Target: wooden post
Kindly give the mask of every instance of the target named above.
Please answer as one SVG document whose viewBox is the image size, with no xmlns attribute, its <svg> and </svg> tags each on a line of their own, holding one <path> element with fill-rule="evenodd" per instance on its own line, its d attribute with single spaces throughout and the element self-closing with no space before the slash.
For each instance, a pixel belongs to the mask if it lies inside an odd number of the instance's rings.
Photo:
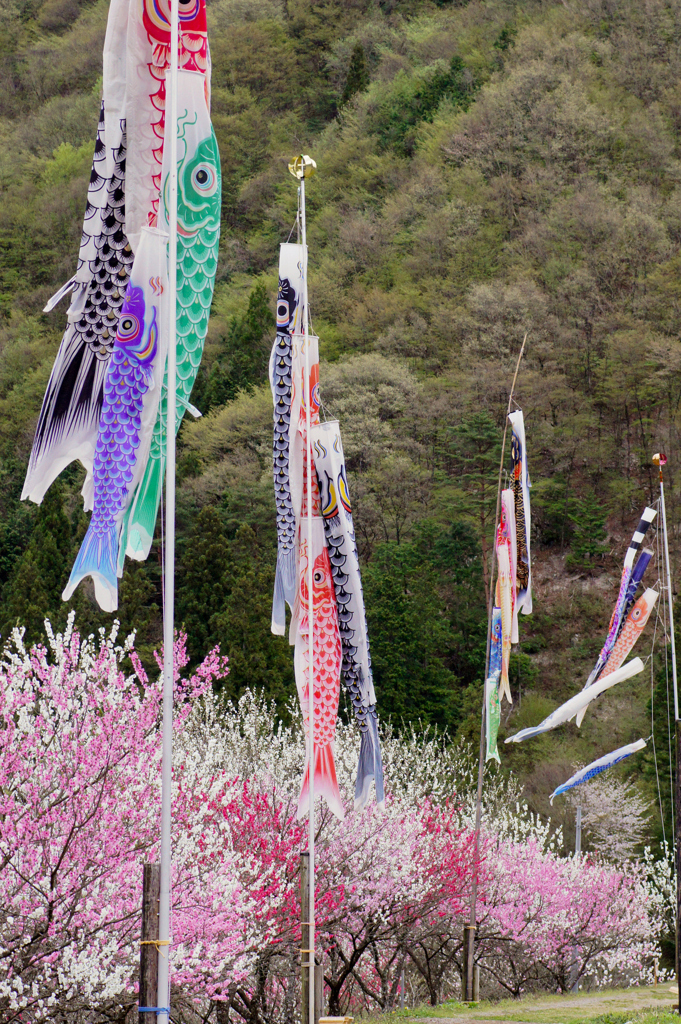
<svg viewBox="0 0 681 1024">
<path fill-rule="evenodd" d="M 323 971 L 320 957 L 315 960 L 316 966 L 314 975 L 315 979 L 315 1024 L 319 1024 L 323 999 Z"/>
<path fill-rule="evenodd" d="M 156 1007 L 158 979 L 158 949 L 153 940 L 159 940 L 160 863 L 144 863 L 143 868 L 143 895 L 140 958 L 139 1007 Z M 156 1024 L 157 1014 L 153 1012 L 139 1012 L 139 1024 Z"/>
<path fill-rule="evenodd" d="M 309 1024 L 309 962 L 310 955 L 309 898 L 309 853 L 305 851 L 300 853 L 301 919 L 301 949 L 300 953 L 301 975 L 301 1024 Z M 323 973 L 320 964 L 315 970 L 315 1019 L 314 1024 L 318 1024 L 320 1018 L 323 995 Z"/>
<path fill-rule="evenodd" d="M 300 852 L 300 889 L 301 911 L 301 947 L 300 954 L 301 976 L 301 1018 L 302 1024 L 309 1024 L 309 959 L 310 955 L 309 900 L 309 852 Z"/>
<path fill-rule="evenodd" d="M 462 985 L 462 1002 L 468 1002 L 475 1001 L 474 962 L 474 949 L 476 926 L 469 924 L 465 924 L 464 929 Z"/>
</svg>

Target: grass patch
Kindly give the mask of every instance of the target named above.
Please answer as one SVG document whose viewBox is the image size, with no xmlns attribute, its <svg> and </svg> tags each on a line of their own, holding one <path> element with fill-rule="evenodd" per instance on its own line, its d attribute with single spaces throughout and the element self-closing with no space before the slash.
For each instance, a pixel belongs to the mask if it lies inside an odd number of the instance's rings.
<svg viewBox="0 0 681 1024">
<path fill-rule="evenodd" d="M 679 1015 L 670 1009 L 676 998 L 664 984 L 656 987 L 596 991 L 577 995 L 532 995 L 519 1000 L 505 999 L 497 1002 L 483 1001 L 475 1005 L 452 1001 L 433 1007 L 425 1004 L 411 1009 L 394 1011 L 390 1017 L 417 1021 L 424 1018 L 455 1018 L 459 1021 L 502 1022 L 522 1022 L 526 1024 L 679 1024 Z"/>
</svg>

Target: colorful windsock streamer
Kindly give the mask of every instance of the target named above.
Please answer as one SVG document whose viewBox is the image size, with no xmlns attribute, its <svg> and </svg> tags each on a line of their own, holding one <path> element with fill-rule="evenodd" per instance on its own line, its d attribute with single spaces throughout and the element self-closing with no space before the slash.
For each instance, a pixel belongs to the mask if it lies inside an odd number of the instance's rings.
<svg viewBox="0 0 681 1024">
<path fill-rule="evenodd" d="M 558 787 L 549 798 L 551 805 L 555 797 L 593 778 L 597 775 L 645 748 L 646 740 L 640 739 L 635 742 L 622 747 L 598 759 L 576 773 L 563 784 Z"/>
<path fill-rule="evenodd" d="M 505 739 L 506 744 L 512 742 L 516 743 L 542 734 L 572 720 L 582 708 L 601 693 L 615 685 L 641 672 L 644 667 L 642 660 L 638 656 L 610 675 L 600 679 L 589 688 L 581 691 L 557 709 L 537 726 L 524 729 Z"/>
<path fill-rule="evenodd" d="M 498 692 L 499 669 L 488 677 L 485 684 L 485 717 L 486 739 L 486 760 L 494 759 L 500 762 L 500 758 L 497 747 L 497 739 L 500 722 L 500 704 Z"/>
<path fill-rule="evenodd" d="M 273 453 L 273 470 L 277 523 L 278 549 L 272 613 L 272 632 L 277 635 L 285 635 L 286 604 L 293 610 L 296 592 L 297 552 L 297 524 L 291 491 L 289 459 L 291 440 L 292 366 L 293 336 L 301 333 L 303 302 L 303 245 L 286 243 L 280 246 L 279 279 L 276 314 L 276 337 L 270 359 L 269 374 L 274 406 Z"/>
<path fill-rule="evenodd" d="M 643 595 L 632 606 L 621 630 L 606 664 L 599 676 L 601 680 L 607 677 L 620 668 L 641 634 L 650 616 L 659 595 L 657 591 L 648 588 Z M 580 727 L 589 705 L 585 705 L 576 716 L 576 724 Z"/>
<path fill-rule="evenodd" d="M 507 500 L 510 492 L 502 492 L 501 514 L 497 533 L 496 548 L 498 567 L 498 575 L 496 589 L 496 604 L 501 610 L 502 658 L 499 689 L 501 696 L 505 696 L 509 703 L 512 703 L 509 678 L 509 667 L 511 647 L 513 640 L 513 618 L 515 598 L 515 591 L 512 562 L 512 547 L 511 534 L 514 528 L 514 522 L 509 516 L 509 511 L 512 515 L 512 507 Z"/>
<path fill-rule="evenodd" d="M 515 528 L 517 540 L 516 599 L 516 613 L 521 611 L 526 615 L 532 613 L 531 563 L 530 546 L 531 523 L 530 492 L 531 483 L 528 468 L 523 411 L 518 410 L 509 414 L 512 431 L 513 492 L 515 511 Z"/>
<path fill-rule="evenodd" d="M 48 303 L 48 312 L 67 294 L 71 294 L 67 326 L 49 381 L 38 423 L 22 497 L 40 502 L 55 477 L 75 459 L 86 468 L 84 507 L 95 512 L 63 597 L 67 600 L 82 577 L 93 576 L 97 600 L 106 611 L 117 605 L 117 577 L 121 575 L 126 552 L 137 559 L 147 557 L 154 531 L 164 471 L 166 416 L 164 373 L 170 315 L 150 281 L 167 288 L 167 246 L 154 231 L 168 229 L 167 202 L 168 163 L 165 142 L 165 75 L 170 63 L 169 0 L 111 0 L 103 56 L 103 92 L 80 250 L 75 274 Z M 217 265 L 221 190 L 219 157 L 208 110 L 210 64 L 206 28 L 205 0 L 196 0 L 180 10 L 178 97 L 178 257 L 176 322 L 178 334 L 177 430 L 186 409 L 193 411 L 189 399 L 203 349 Z M 158 303 L 153 330 L 146 315 Z"/>
<path fill-rule="evenodd" d="M 217 264 L 220 229 L 221 181 L 219 153 L 206 102 L 204 77 L 194 72 L 178 72 L 178 228 L 177 251 L 177 410 L 175 428 L 177 433 L 187 410 L 195 412 L 189 401 L 201 361 L 212 301 Z M 153 538 L 165 472 L 165 441 L 167 426 L 167 388 L 164 384 L 153 434 L 148 463 L 126 523 L 126 555 L 142 561 L 147 558 Z M 163 167 L 160 226 L 168 231 L 168 186 L 170 166 L 167 146 Z"/>
<path fill-rule="evenodd" d="M 376 800 L 380 807 L 384 802 L 383 771 L 379 739 L 375 692 L 372 678 L 368 636 L 359 564 L 346 471 L 339 425 L 337 421 L 328 421 L 312 429 L 313 455 L 321 499 L 321 509 L 335 590 L 343 655 L 342 674 L 361 733 L 360 751 L 355 790 L 355 809 L 361 809 L 369 800 L 372 780 L 375 784 Z"/>
<path fill-rule="evenodd" d="M 156 419 L 166 358 L 167 316 L 167 236 L 155 229 L 144 228 L 118 325 L 113 353 L 108 365 L 93 468 L 94 506 L 89 526 L 63 595 L 63 600 L 68 600 L 81 580 L 90 575 L 94 581 L 96 599 L 103 610 L 113 612 L 118 606 L 118 568 L 120 535 L 124 516 L 146 467 L 153 427 Z"/>
<path fill-rule="evenodd" d="M 607 662 L 620 630 L 630 595 L 629 589 L 633 574 L 635 557 L 640 548 L 646 533 L 657 513 L 654 509 L 646 507 L 643 512 L 637 528 L 634 533 L 625 557 L 618 596 L 611 618 L 605 643 L 594 668 L 585 683 L 585 689 L 593 684 L 598 678 Z M 642 564 L 641 576 L 647 563 Z"/>
<path fill-rule="evenodd" d="M 272 633 L 283 635 L 286 631 L 286 605 L 291 611 L 288 635 L 294 650 L 295 677 L 307 737 L 309 733 L 309 633 L 308 558 L 312 557 L 314 628 L 312 639 L 314 679 L 314 790 L 323 796 L 332 812 L 340 818 L 344 815 L 336 774 L 334 745 L 341 674 L 360 730 L 360 748 L 355 790 L 355 809 L 363 808 L 370 799 L 372 781 L 378 805 L 384 804 L 383 770 L 362 589 L 343 451 L 338 422 L 320 423 L 318 338 L 304 335 L 304 246 L 286 243 L 280 250 L 276 335 L 270 360 L 270 382 L 273 399 L 273 473 L 277 520 L 278 549 L 272 612 Z M 307 395 L 311 400 L 312 493 L 308 495 L 307 470 Z M 299 817 L 305 813 L 309 790 L 309 765 L 306 757 L 298 808 Z M 308 500 L 312 515 L 312 551 L 308 557 Z M 308 348 L 309 377 L 306 381 L 306 344 Z"/>
</svg>

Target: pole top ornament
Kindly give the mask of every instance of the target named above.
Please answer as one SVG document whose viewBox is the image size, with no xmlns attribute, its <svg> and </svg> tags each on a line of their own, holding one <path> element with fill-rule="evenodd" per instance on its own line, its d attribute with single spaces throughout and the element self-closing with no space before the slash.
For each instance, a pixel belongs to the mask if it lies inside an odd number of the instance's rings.
<svg viewBox="0 0 681 1024">
<path fill-rule="evenodd" d="M 667 456 L 663 453 L 657 453 L 653 455 L 652 460 L 654 464 L 660 467 L 666 465 L 667 461 Z"/>
<path fill-rule="evenodd" d="M 310 177 L 316 172 L 316 162 L 308 155 L 303 154 L 295 157 L 288 165 L 289 172 L 299 180 Z"/>
</svg>

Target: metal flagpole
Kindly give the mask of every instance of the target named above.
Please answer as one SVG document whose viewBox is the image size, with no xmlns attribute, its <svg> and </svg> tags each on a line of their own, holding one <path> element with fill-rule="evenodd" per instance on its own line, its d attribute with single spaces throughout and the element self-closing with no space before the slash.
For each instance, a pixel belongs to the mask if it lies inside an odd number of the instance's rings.
<svg viewBox="0 0 681 1024">
<path fill-rule="evenodd" d="M 681 992 L 681 824 L 679 817 L 681 806 L 681 723 L 679 719 L 679 707 L 673 605 L 673 597 L 668 543 L 668 536 L 662 467 L 666 464 L 667 460 L 665 453 L 658 453 L 653 456 L 653 463 L 659 467 L 660 507 L 663 530 L 663 537 L 668 598 L 674 706 L 676 753 L 676 774 L 674 795 L 676 815 L 676 833 L 674 839 L 676 874 L 676 965 L 677 992 Z"/>
<path fill-rule="evenodd" d="M 306 235 L 305 182 L 305 169 L 303 165 L 303 175 L 300 180 L 301 228 L 303 250 L 304 296 L 304 312 L 303 323 L 305 351 L 305 364 L 307 491 L 307 522 L 308 556 L 307 577 L 308 599 L 308 649 L 309 655 L 308 706 L 309 736 L 308 740 L 309 760 L 309 921 L 309 1003 L 308 1024 L 316 1024 L 315 1017 L 315 852 L 314 783 L 314 761 L 315 751 L 314 732 L 315 720 L 314 697 L 314 620 L 313 575 L 312 512 L 311 400 L 308 292 L 308 263 Z"/>
<path fill-rule="evenodd" d="M 303 251 L 303 327 L 305 354 L 306 448 L 307 470 L 307 500 L 306 521 L 308 554 L 307 577 L 308 603 L 308 650 L 309 654 L 308 705 L 309 827 L 308 841 L 309 857 L 309 886 L 308 1013 L 308 1024 L 316 1024 L 315 1004 L 315 835 L 314 796 L 314 758 L 315 752 L 314 729 L 315 720 L 314 699 L 314 617 L 313 594 L 312 492 L 311 408 L 312 400 L 309 329 L 308 284 L 308 257 L 306 235 L 305 179 L 313 174 L 316 168 L 315 162 L 307 155 L 300 155 L 289 166 L 289 170 L 300 181 L 300 221 Z"/>
<path fill-rule="evenodd" d="M 166 90 L 165 140 L 169 147 L 169 225 L 168 302 L 169 318 L 167 372 L 166 449 L 166 514 L 165 537 L 163 704 L 162 737 L 162 794 L 159 923 L 157 1024 L 170 1024 L 170 930 L 172 747 L 174 669 L 175 482 L 176 462 L 176 318 L 177 296 L 177 135 L 179 24 L 179 3 L 170 1 L 170 88 Z"/>
</svg>

